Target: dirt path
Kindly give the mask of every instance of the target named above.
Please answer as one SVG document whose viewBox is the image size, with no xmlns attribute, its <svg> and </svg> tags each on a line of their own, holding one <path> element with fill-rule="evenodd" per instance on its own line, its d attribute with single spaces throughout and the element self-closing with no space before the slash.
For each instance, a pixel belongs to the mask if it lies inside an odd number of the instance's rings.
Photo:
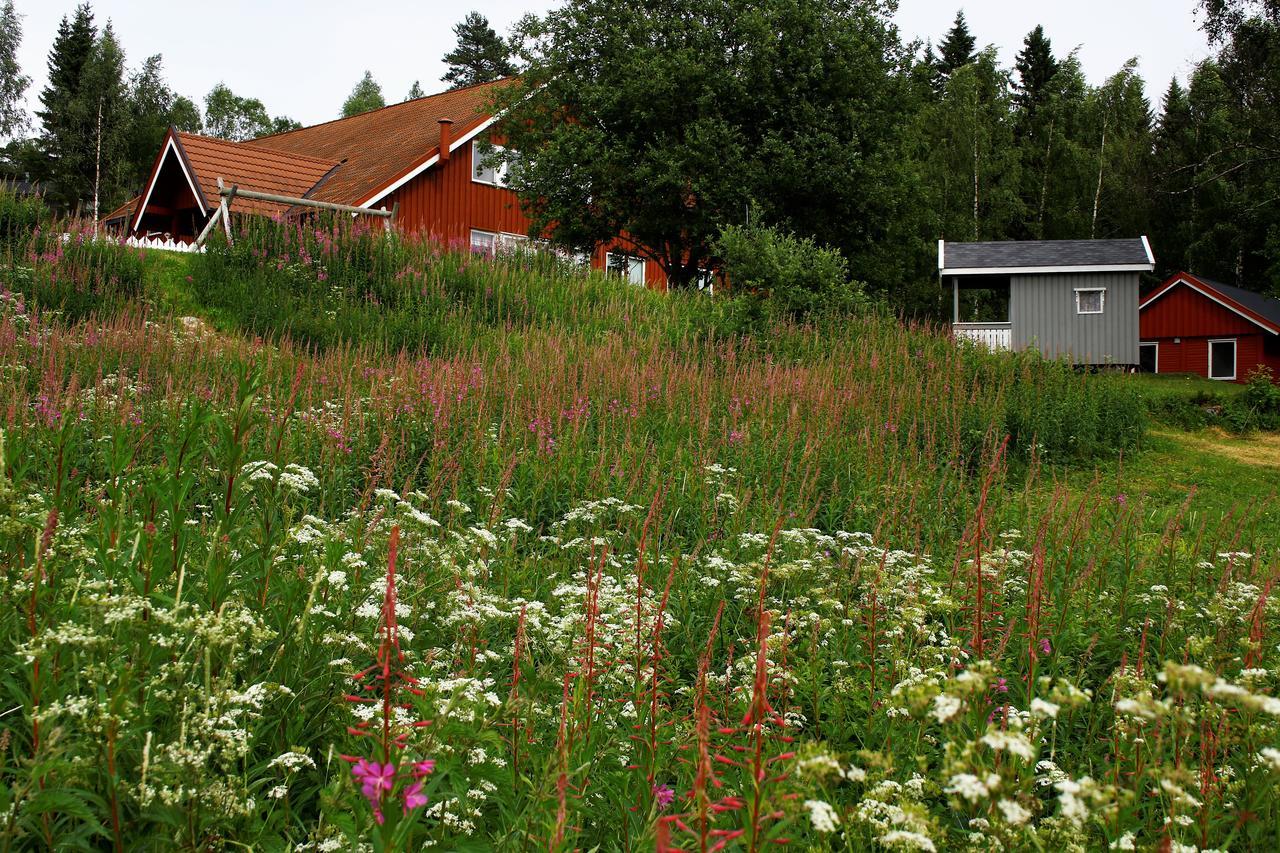
<svg viewBox="0 0 1280 853">
<path fill-rule="evenodd" d="M 1280 434 L 1261 433 L 1245 438 L 1236 437 L 1220 430 L 1211 430 L 1192 434 L 1176 431 L 1154 430 L 1151 432 L 1198 452 L 1219 455 L 1244 465 L 1280 469 Z"/>
</svg>

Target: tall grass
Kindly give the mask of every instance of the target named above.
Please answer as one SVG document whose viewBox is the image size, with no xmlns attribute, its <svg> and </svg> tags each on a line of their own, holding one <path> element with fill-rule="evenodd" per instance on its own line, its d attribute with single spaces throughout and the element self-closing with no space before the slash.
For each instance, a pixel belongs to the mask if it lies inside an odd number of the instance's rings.
<svg viewBox="0 0 1280 853">
<path fill-rule="evenodd" d="M 10 648 L 0 689 L 0 847 L 373 849 L 888 849 L 1272 847 L 1280 827 L 1273 789 L 1280 770 L 1275 535 L 1254 525 L 1255 506 L 1218 520 L 1187 506 L 1166 514 L 1098 482 L 1084 495 L 1039 483 L 1045 465 L 1109 456 L 1139 440 L 1142 414 L 1121 389 L 1033 357 L 998 357 L 874 316 L 816 325 L 745 326 L 733 303 L 663 298 L 518 259 L 489 260 L 364 233 L 341 238 L 300 276 L 296 246 L 321 237 L 297 231 L 242 238 L 193 263 L 193 286 L 245 333 L 122 311 L 45 317 L 35 299 L 0 304 L 0 621 Z M 407 266 L 429 296 L 389 289 Z M 268 238 L 291 248 L 283 266 L 256 252 Z M 289 325 L 292 311 L 310 311 L 312 333 Z"/>
</svg>

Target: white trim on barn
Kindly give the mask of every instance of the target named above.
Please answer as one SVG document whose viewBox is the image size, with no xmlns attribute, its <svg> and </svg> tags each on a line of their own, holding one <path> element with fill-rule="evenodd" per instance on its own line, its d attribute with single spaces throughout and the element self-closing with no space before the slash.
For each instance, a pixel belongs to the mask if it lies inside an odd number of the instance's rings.
<svg viewBox="0 0 1280 853">
<path fill-rule="evenodd" d="M 1150 263 L 1154 270 L 1155 262 L 1154 256 L 1147 235 L 1141 236 L 1141 241 L 1143 245 Z"/>
<path fill-rule="evenodd" d="M 185 160 L 179 153 L 176 144 L 176 138 L 171 131 L 164 149 L 156 167 L 150 183 L 141 203 L 133 215 L 133 222 L 129 230 L 132 231 L 137 229 L 146 210 L 151 195 L 170 151 L 172 150 L 197 202 L 200 204 L 202 215 L 207 213 L 208 209 L 205 205 L 203 194 L 199 189 L 186 169 Z"/>
<path fill-rule="evenodd" d="M 1157 300 L 1173 290 L 1178 284 L 1183 284 L 1224 308 L 1273 334 L 1280 334 L 1280 329 L 1272 326 L 1228 304 L 1202 288 L 1184 276 L 1180 276 L 1166 287 L 1151 294 L 1139 304 L 1139 311 L 1143 310 Z"/>
</svg>

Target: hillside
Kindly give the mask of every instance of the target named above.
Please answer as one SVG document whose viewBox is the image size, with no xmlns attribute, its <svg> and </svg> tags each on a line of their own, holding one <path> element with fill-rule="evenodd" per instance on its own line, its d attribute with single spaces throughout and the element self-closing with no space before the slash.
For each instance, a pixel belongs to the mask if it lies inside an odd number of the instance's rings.
<svg viewBox="0 0 1280 853">
<path fill-rule="evenodd" d="M 253 229 L 199 257 L 145 256 L 107 244 L 27 235 L 9 243 L 0 300 L 0 625 L 11 640 L 3 686 L 5 847 L 68 846 L 303 849 L 377 848 L 759 849 L 785 840 L 803 849 L 948 849 L 988 842 L 1015 849 L 1179 845 L 1265 849 L 1276 841 L 1275 774 L 1280 774 L 1275 512 L 1266 496 L 1269 469 L 1241 457 L 1228 479 L 1195 437 L 1163 426 L 1149 434 L 1141 386 L 1025 356 L 993 355 L 878 314 L 782 323 L 753 299 L 653 295 L 533 255 L 484 260 L 429 244 L 340 229 Z"/>
</svg>

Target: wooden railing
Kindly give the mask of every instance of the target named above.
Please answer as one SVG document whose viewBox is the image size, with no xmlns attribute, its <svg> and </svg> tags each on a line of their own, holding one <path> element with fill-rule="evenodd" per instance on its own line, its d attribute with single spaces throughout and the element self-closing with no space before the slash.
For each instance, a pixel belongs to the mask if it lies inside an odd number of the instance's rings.
<svg viewBox="0 0 1280 853">
<path fill-rule="evenodd" d="M 952 327 L 955 338 L 969 340 L 993 350 L 1010 350 L 1012 346 L 1012 323 L 954 323 Z"/>
</svg>

